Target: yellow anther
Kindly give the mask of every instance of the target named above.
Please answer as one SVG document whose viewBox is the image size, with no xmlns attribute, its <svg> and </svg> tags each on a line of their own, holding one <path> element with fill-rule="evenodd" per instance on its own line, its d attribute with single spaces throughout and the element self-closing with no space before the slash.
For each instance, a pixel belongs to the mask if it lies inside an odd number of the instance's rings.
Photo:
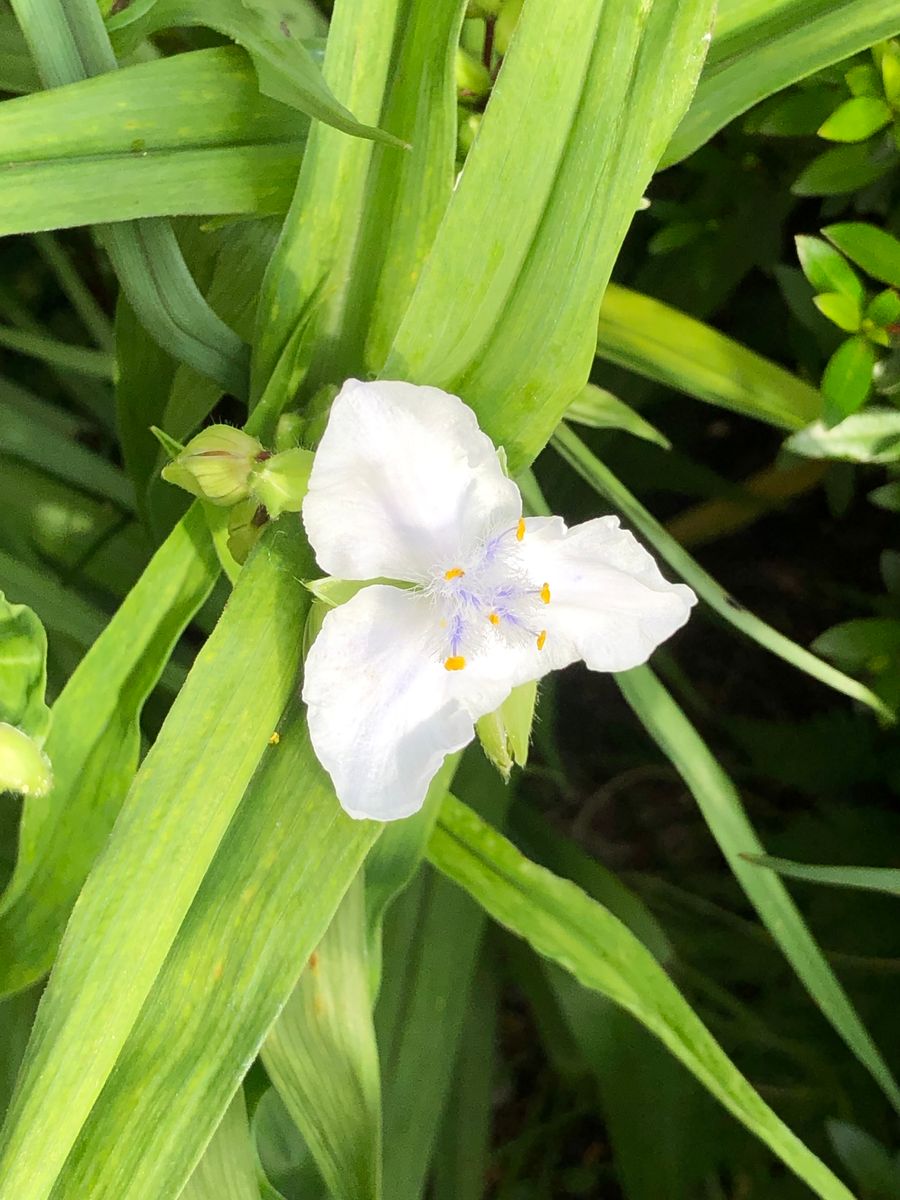
<svg viewBox="0 0 900 1200">
<path fill-rule="evenodd" d="M 462 670 L 466 664 L 466 660 L 464 656 L 450 656 L 444 660 L 445 669 L 449 671 L 455 671 Z"/>
<path fill-rule="evenodd" d="M 551 596 L 549 584 L 545 581 L 540 590 L 540 597 L 543 603 L 548 604 L 550 603 Z"/>
<path fill-rule="evenodd" d="M 542 650 L 546 642 L 547 634 L 547 630 L 542 630 L 537 638 L 537 648 L 539 651 Z"/>
<path fill-rule="evenodd" d="M 445 571 L 444 578 L 449 581 L 464 576 L 465 570 L 459 567 L 455 567 Z"/>
<path fill-rule="evenodd" d="M 524 518 L 520 518 L 516 530 L 516 539 L 521 542 L 524 538 L 526 530 L 526 523 Z"/>
<path fill-rule="evenodd" d="M 488 616 L 489 622 L 494 626 L 498 626 L 500 623 L 500 619 L 499 615 L 495 612 L 491 612 Z"/>
</svg>

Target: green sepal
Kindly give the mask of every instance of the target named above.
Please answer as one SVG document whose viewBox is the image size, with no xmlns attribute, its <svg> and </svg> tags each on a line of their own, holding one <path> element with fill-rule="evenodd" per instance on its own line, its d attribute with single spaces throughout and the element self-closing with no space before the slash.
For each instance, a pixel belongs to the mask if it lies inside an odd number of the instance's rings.
<svg viewBox="0 0 900 1200">
<path fill-rule="evenodd" d="M 499 708 L 478 720 L 475 727 L 484 752 L 506 781 L 509 778 L 513 765 L 526 766 L 537 692 L 537 681 L 532 681 L 515 688 Z"/>
</svg>

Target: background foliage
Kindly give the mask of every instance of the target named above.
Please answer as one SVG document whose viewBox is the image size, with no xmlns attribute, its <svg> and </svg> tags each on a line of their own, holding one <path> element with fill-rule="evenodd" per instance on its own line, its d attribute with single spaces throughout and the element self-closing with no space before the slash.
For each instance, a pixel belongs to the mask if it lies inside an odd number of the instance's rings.
<svg viewBox="0 0 900 1200">
<path fill-rule="evenodd" d="M 900 296 L 900 6 L 891 0 L 721 0 L 715 20 L 708 0 L 451 0 L 279 0 L 13 0 L 0 14 L 0 546 L 0 1088 L 0 1198 L 451 1200 L 579 1196 L 630 1200 L 893 1199 L 900 1194 L 897 1043 L 900 634 Z M 150 426 L 181 444 L 210 420 L 244 426 L 273 450 L 315 446 L 334 388 L 351 373 L 439 384 L 463 396 L 506 455 L 533 512 L 550 506 L 572 521 L 615 510 L 704 602 L 687 629 L 649 665 L 613 679 L 573 670 L 542 687 L 528 764 L 505 786 L 476 746 L 444 767 L 420 816 L 385 828 L 345 818 L 309 745 L 297 679 L 318 606 L 300 582 L 317 574 L 296 515 L 192 503 L 158 474 L 167 459 Z"/>
</svg>

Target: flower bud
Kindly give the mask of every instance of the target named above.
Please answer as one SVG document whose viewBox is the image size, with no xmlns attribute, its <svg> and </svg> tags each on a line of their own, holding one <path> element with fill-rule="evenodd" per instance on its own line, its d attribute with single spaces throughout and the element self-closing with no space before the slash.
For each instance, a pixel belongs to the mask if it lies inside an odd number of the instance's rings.
<svg viewBox="0 0 900 1200">
<path fill-rule="evenodd" d="M 458 98 L 465 101 L 479 100 L 487 96 L 491 89 L 492 82 L 490 74 L 485 65 L 464 49 L 460 47 L 456 49 L 455 66 L 455 80 Z"/>
<path fill-rule="evenodd" d="M 507 781 L 514 764 L 522 766 L 526 764 L 533 720 L 537 686 L 537 682 L 530 682 L 514 688 L 508 697 L 498 709 L 477 721 L 475 728 L 485 754 Z"/>
<path fill-rule="evenodd" d="M 255 499 L 249 498 L 236 504 L 228 515 L 228 525 L 227 548 L 237 564 L 243 565 L 260 536 L 267 519 L 266 510 L 260 506 Z"/>
<path fill-rule="evenodd" d="M 256 464 L 249 485 L 253 498 L 260 504 L 264 505 L 270 517 L 275 519 L 283 512 L 299 512 L 306 493 L 314 455 L 311 451 L 300 448 L 292 448 L 266 458 Z"/>
<path fill-rule="evenodd" d="M 224 425 L 214 425 L 208 427 L 195 436 L 162 472 L 164 479 L 216 505 L 229 506 L 245 499 L 249 493 L 248 481 L 252 470 L 263 449 L 259 441 L 238 429 Z"/>
<path fill-rule="evenodd" d="M 501 56 L 507 53 L 512 36 L 523 6 L 523 0 L 505 0 L 495 27 L 494 47 Z"/>
<path fill-rule="evenodd" d="M 17 727 L 0 721 L 0 792 L 9 791 L 26 796 L 45 796 L 52 785 L 52 773 L 49 761 L 33 739 Z"/>
</svg>

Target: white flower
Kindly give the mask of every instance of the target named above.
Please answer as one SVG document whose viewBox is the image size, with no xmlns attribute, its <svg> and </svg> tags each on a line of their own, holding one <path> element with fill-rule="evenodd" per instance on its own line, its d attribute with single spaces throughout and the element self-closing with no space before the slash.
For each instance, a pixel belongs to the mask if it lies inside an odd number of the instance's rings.
<svg viewBox="0 0 900 1200">
<path fill-rule="evenodd" d="M 333 781 L 340 803 L 351 816 L 385 821 L 408 816 L 421 808 L 429 783 L 447 755 L 472 741 L 475 720 L 496 709 L 515 686 L 581 659 L 594 671 L 622 671 L 645 662 L 655 647 L 683 625 L 696 598 L 688 586 L 667 583 L 652 558 L 612 516 L 595 519 L 568 530 L 560 517 L 523 518 L 520 491 L 504 474 L 492 443 L 479 429 L 474 413 L 458 398 L 437 389 L 398 382 L 364 383 L 349 379 L 336 397 L 314 463 L 302 514 L 307 533 L 322 570 L 341 580 L 395 579 L 400 585 L 371 584 L 328 614 L 307 658 L 303 690 L 313 747 Z"/>
</svg>

